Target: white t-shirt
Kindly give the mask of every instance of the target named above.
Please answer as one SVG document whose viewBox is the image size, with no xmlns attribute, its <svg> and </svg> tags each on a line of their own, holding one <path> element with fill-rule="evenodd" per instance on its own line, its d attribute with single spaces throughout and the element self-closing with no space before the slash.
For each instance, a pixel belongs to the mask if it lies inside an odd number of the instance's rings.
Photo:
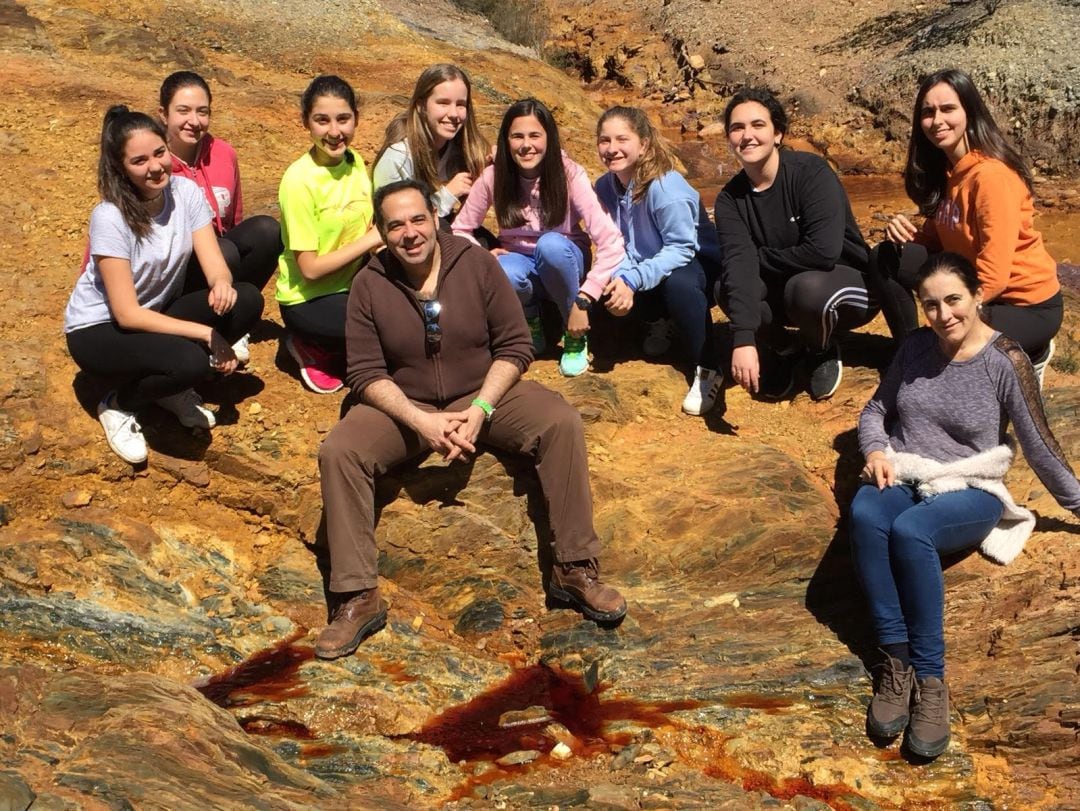
<svg viewBox="0 0 1080 811">
<path fill-rule="evenodd" d="M 123 258 L 129 261 L 138 303 L 145 308 L 160 311 L 177 296 L 183 287 L 187 263 L 192 252 L 192 233 L 212 222 L 212 214 L 202 191 L 193 181 L 173 175 L 166 190 L 163 209 L 152 221 L 150 233 L 140 241 L 127 225 L 119 209 L 113 203 L 101 202 L 93 210 L 90 222 L 90 259 L 75 286 L 65 310 L 64 333 L 114 320 L 95 257 Z"/>
</svg>

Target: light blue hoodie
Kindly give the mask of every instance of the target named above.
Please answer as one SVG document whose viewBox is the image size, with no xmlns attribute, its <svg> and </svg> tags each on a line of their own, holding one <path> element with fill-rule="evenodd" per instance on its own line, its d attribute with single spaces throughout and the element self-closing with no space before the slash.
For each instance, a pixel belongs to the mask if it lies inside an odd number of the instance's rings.
<svg viewBox="0 0 1080 811">
<path fill-rule="evenodd" d="M 656 288 L 673 270 L 687 265 L 699 253 L 706 261 L 719 265 L 721 260 L 717 231 L 710 221 L 698 194 L 677 171 L 672 170 L 650 183 L 643 201 L 633 205 L 634 180 L 624 191 L 614 173 L 609 172 L 600 177 L 595 184 L 597 196 L 622 233 L 626 248 L 626 260 L 613 272 L 613 278 L 621 278 L 637 292 Z"/>
</svg>

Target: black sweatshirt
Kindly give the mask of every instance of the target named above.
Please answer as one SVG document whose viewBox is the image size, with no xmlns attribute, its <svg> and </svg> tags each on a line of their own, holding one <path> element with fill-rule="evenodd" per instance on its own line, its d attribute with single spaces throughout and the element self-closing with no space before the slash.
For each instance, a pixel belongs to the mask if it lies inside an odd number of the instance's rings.
<svg viewBox="0 0 1080 811">
<path fill-rule="evenodd" d="M 760 325 L 760 280 L 773 290 L 793 276 L 809 270 L 829 271 L 839 263 L 865 272 L 868 260 L 868 248 L 855 221 L 847 196 L 838 178 L 826 161 L 814 154 L 783 149 L 777 176 L 770 188 L 755 193 L 744 170 L 732 178 L 716 198 L 715 215 L 723 261 L 718 299 L 726 300 L 736 346 L 754 345 L 754 334 Z"/>
</svg>

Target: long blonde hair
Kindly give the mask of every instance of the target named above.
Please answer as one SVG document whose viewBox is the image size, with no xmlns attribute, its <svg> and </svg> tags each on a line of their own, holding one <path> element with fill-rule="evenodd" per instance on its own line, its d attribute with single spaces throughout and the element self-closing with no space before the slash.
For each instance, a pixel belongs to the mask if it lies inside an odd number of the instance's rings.
<svg viewBox="0 0 1080 811">
<path fill-rule="evenodd" d="M 418 78 L 407 110 L 395 117 L 387 128 L 383 144 L 375 160 L 376 165 L 388 148 L 402 139 L 406 140 L 413 164 L 414 177 L 427 183 L 436 189 L 446 181 L 438 176 L 438 162 L 426 116 L 426 101 L 439 84 L 460 79 L 467 88 L 466 117 L 461 128 L 454 138 L 458 156 L 448 168 L 449 177 L 464 170 L 476 180 L 487 165 L 489 146 L 479 131 L 474 114 L 471 82 L 466 72 L 453 64 L 440 63 L 426 68 Z"/>
<path fill-rule="evenodd" d="M 653 126 L 645 113 L 640 108 L 624 106 L 615 106 L 604 112 L 597 123 L 597 138 L 605 122 L 617 117 L 625 121 L 631 129 L 646 145 L 635 167 L 632 200 L 635 204 L 643 200 L 652 181 L 675 169 L 674 155 L 669 144 Z"/>
</svg>

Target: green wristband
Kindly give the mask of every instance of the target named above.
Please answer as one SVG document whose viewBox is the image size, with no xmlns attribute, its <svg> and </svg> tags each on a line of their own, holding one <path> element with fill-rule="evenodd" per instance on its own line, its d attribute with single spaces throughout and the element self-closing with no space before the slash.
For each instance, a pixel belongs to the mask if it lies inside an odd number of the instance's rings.
<svg viewBox="0 0 1080 811">
<path fill-rule="evenodd" d="M 479 408 L 485 414 L 485 421 L 490 421 L 495 411 L 494 407 L 490 403 L 478 397 L 473 400 L 471 404 Z"/>
</svg>

